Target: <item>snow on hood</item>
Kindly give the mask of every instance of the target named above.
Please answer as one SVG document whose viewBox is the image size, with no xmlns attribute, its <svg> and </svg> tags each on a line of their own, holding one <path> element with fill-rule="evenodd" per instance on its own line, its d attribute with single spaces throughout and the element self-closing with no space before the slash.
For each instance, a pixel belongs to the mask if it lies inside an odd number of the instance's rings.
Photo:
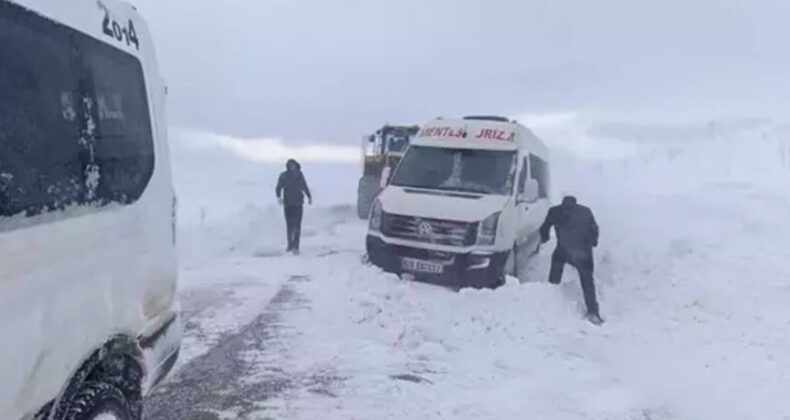
<svg viewBox="0 0 790 420">
<path fill-rule="evenodd" d="M 385 212 L 389 213 L 468 222 L 474 222 L 483 220 L 492 214 L 501 211 L 508 203 L 511 197 L 500 195 L 483 195 L 422 190 L 392 186 L 388 186 L 379 197 Z"/>
</svg>

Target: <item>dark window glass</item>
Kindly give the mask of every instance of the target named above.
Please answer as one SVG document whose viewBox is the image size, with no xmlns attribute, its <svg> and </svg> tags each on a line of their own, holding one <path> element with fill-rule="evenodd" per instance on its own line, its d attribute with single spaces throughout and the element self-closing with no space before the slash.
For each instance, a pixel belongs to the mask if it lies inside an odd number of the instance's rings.
<svg viewBox="0 0 790 420">
<path fill-rule="evenodd" d="M 91 79 L 91 96 L 95 104 L 94 117 L 96 122 L 95 141 L 95 151 L 98 164 L 99 178 L 97 196 L 103 204 L 116 202 L 126 204 L 136 201 L 142 194 L 153 172 L 154 154 L 149 109 L 141 64 L 136 58 L 92 39 L 86 47 Z"/>
<path fill-rule="evenodd" d="M 39 16 L 18 6 L 0 1 L 0 218 L 23 215 L 29 217 L 76 207 L 99 208 L 113 203 L 130 204 L 140 197 L 152 175 L 154 160 L 152 131 L 142 68 L 135 57 L 83 34 Z M 9 228 L 7 221 L 0 228 Z"/>
<path fill-rule="evenodd" d="M 537 180 L 539 187 L 539 198 L 547 198 L 549 189 L 550 177 L 548 164 L 542 159 L 534 155 L 530 155 L 529 158 L 531 178 Z"/>
</svg>

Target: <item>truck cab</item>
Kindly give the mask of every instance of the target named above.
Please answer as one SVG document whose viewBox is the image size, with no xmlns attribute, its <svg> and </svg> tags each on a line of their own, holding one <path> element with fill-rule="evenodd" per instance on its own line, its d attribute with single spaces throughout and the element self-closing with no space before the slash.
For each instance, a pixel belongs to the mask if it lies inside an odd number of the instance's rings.
<svg viewBox="0 0 790 420">
<path fill-rule="evenodd" d="M 358 216 L 362 219 L 367 219 L 372 204 L 376 197 L 391 179 L 393 169 L 397 167 L 412 139 L 420 131 L 418 126 L 387 124 L 374 133 L 363 138 L 363 175 L 358 182 L 357 206 Z"/>
<path fill-rule="evenodd" d="M 458 119 L 438 119 L 425 124 L 409 147 L 387 186 L 371 206 L 366 244 L 369 261 L 388 272 L 412 275 L 416 278 L 452 287 L 497 287 L 503 284 L 506 275 L 518 275 L 519 262 L 534 252 L 540 243 L 539 228 L 550 207 L 549 157 L 546 145 L 523 125 L 505 118 L 481 116 Z"/>
<path fill-rule="evenodd" d="M 177 290 L 176 231 L 176 204 L 169 158 L 165 109 L 165 85 L 159 73 L 153 44 L 144 20 L 131 5 L 113 0 L 0 0 L 0 372 L 0 420 L 50 420 L 141 419 L 144 397 L 169 373 L 178 358 L 182 330 Z"/>
</svg>

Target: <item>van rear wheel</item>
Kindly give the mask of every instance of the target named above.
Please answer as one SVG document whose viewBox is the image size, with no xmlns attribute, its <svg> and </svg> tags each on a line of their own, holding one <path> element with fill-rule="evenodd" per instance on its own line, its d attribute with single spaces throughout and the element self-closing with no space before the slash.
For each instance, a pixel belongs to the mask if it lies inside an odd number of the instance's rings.
<svg viewBox="0 0 790 420">
<path fill-rule="evenodd" d="M 141 416 L 135 416 L 129 403 L 122 392 L 114 386 L 103 382 L 87 382 L 83 387 L 69 402 L 64 415 L 63 420 L 139 420 Z"/>
</svg>

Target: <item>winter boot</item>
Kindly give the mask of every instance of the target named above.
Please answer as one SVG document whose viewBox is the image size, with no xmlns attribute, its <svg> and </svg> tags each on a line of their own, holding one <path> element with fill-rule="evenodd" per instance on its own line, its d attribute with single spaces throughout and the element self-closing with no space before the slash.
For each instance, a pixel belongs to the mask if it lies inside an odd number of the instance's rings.
<svg viewBox="0 0 790 420">
<path fill-rule="evenodd" d="M 601 326 L 604 322 L 604 321 L 600 316 L 600 315 L 593 313 L 588 313 L 586 317 L 588 321 L 594 325 L 599 326 Z"/>
</svg>

